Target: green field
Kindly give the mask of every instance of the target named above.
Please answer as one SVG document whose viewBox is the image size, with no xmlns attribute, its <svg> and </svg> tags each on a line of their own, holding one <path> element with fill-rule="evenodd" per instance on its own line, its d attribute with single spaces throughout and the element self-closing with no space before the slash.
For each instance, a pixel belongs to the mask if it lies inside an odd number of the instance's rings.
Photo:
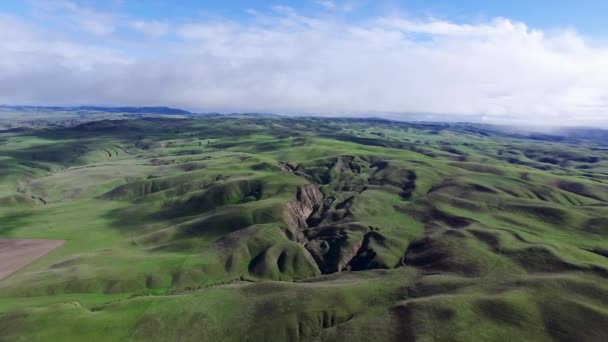
<svg viewBox="0 0 608 342">
<path fill-rule="evenodd" d="M 608 341 L 608 145 L 577 139 L 526 135 L 476 125 L 408 123 L 361 119 L 294 118 L 252 115 L 95 121 L 76 126 L 4 131 L 0 134 L 0 238 L 67 239 L 66 244 L 0 282 L 0 341 L 249 341 L 449 341 Z"/>
</svg>

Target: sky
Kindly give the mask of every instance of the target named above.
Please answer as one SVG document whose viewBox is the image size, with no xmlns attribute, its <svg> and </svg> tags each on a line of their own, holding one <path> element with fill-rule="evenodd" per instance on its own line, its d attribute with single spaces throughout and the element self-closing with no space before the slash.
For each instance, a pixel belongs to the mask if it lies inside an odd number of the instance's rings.
<svg viewBox="0 0 608 342">
<path fill-rule="evenodd" d="M 397 118 L 411 114 L 427 115 L 435 119 L 533 125 L 569 125 L 608 126 L 608 27 L 603 16 L 608 12 L 608 0 L 513 0 L 509 1 L 475 0 L 306 0 L 248 1 L 90 0 L 1 0 L 0 9 L 0 104 L 59 105 L 170 106 L 205 112 L 262 112 L 292 114 L 387 116 Z"/>
</svg>

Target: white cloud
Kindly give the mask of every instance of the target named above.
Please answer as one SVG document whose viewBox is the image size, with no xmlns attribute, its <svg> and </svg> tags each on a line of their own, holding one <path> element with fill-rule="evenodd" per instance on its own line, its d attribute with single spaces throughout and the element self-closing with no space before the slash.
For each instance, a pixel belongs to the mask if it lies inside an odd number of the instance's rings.
<svg viewBox="0 0 608 342">
<path fill-rule="evenodd" d="M 352 3 L 348 2 L 327 0 L 318 0 L 314 2 L 319 6 L 328 11 L 340 11 L 347 12 L 352 11 L 354 7 Z"/>
<path fill-rule="evenodd" d="M 532 29 L 523 23 L 500 18 L 484 23 L 458 24 L 442 20 L 410 20 L 399 18 L 380 18 L 364 23 L 345 24 L 339 20 L 303 16 L 291 9 L 281 8 L 271 14 L 257 14 L 253 23 L 209 22 L 171 23 L 177 34 L 170 39 L 146 43 L 147 53 L 143 55 L 130 49 L 128 43 L 119 48 L 49 39 L 50 33 L 13 18 L 0 22 L 0 102 L 11 103 L 169 105 L 206 110 L 329 113 L 355 113 L 376 112 L 437 114 L 447 117 L 471 115 L 471 119 L 483 117 L 490 121 L 556 124 L 608 124 L 608 47 L 594 45 L 572 30 L 550 32 Z M 166 35 L 168 28 L 161 25 L 157 27 L 141 25 L 139 29 L 157 36 Z M 10 29 L 20 24 L 20 30 Z"/>
<path fill-rule="evenodd" d="M 151 21 L 135 20 L 130 23 L 130 27 L 134 30 L 143 34 L 151 38 L 158 38 L 168 33 L 169 29 L 169 25 L 166 23 L 158 21 Z"/>
<path fill-rule="evenodd" d="M 315 1 L 315 3 L 324 8 L 328 10 L 333 10 L 337 8 L 337 6 L 335 2 L 330 0 L 319 0 Z"/>
<path fill-rule="evenodd" d="M 49 17 L 54 17 L 60 20 L 66 20 L 70 24 L 75 25 L 82 30 L 98 36 L 106 36 L 112 34 L 116 29 L 118 19 L 115 14 L 98 11 L 88 7 L 82 6 L 75 2 L 64 0 L 52 0 L 42 1 L 38 0 L 32 2 L 35 10 Z"/>
</svg>

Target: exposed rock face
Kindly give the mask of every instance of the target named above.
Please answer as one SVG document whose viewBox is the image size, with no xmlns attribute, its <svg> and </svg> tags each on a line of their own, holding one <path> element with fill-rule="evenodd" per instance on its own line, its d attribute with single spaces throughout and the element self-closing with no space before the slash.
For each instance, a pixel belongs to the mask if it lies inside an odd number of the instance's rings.
<svg viewBox="0 0 608 342">
<path fill-rule="evenodd" d="M 322 206 L 324 197 L 317 185 L 313 184 L 308 184 L 298 188 L 296 198 L 288 202 L 284 210 L 284 219 L 287 226 L 286 233 L 289 238 L 302 244 L 314 259 L 323 273 L 339 272 L 347 268 L 352 259 L 357 255 L 363 244 L 365 234 L 369 232 L 369 228 L 356 223 L 333 224 L 317 226 L 321 222 L 313 223 L 311 228 L 308 223 L 314 212 Z"/>
<path fill-rule="evenodd" d="M 330 273 L 339 272 L 347 268 L 350 262 L 356 257 L 364 243 L 365 235 L 371 229 L 358 223 L 339 223 L 337 224 L 310 229 L 306 232 L 310 242 L 306 246 L 307 250 L 313 255 L 323 273 Z"/>
<path fill-rule="evenodd" d="M 382 160 L 345 155 L 321 161 L 314 165 L 295 165 L 284 162 L 280 163 L 283 170 L 307 179 L 312 183 L 298 188 L 296 198 L 285 204 L 283 217 L 287 227 L 284 231 L 288 238 L 303 245 L 322 273 L 326 274 L 351 270 L 363 270 L 377 268 L 393 268 L 403 255 L 401 251 L 385 253 L 389 249 L 384 234 L 377 232 L 378 228 L 369 226 L 364 222 L 359 222 L 354 212 L 356 198 L 367 189 L 368 184 L 380 186 L 385 184 L 402 189 L 401 197 L 408 200 L 415 188 L 416 175 L 413 171 L 390 167 L 389 163 Z"/>
<path fill-rule="evenodd" d="M 290 238 L 299 242 L 304 243 L 306 240 L 303 235 L 303 230 L 308 228 L 307 220 L 315 210 L 323 201 L 323 195 L 316 184 L 308 184 L 298 188 L 296 199 L 288 202 L 285 208 L 283 216 L 288 228 L 288 234 L 291 234 Z"/>
</svg>

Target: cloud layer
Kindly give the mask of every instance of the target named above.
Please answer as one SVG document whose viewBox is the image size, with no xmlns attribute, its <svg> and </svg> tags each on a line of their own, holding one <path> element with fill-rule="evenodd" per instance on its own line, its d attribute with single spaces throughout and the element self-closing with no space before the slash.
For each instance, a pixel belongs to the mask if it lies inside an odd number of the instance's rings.
<svg viewBox="0 0 608 342">
<path fill-rule="evenodd" d="M 450 119 L 456 116 L 493 122 L 547 124 L 608 124 L 608 46 L 594 45 L 572 30 L 544 32 L 504 18 L 474 24 L 458 24 L 442 20 L 380 17 L 358 22 L 344 21 L 330 11 L 316 16 L 304 16 L 287 7 L 277 7 L 266 13 L 252 12 L 248 21 L 213 20 L 180 22 L 148 21 L 115 13 L 102 13 L 67 2 L 56 2 L 39 10 L 37 19 L 0 15 L 0 104 L 48 104 L 169 105 L 201 110 L 250 111 L 323 114 L 400 113 L 431 113 Z M 54 18 L 70 26 L 53 25 L 43 13 L 54 11 Z M 323 1 L 324 7 L 331 7 L 335 2 Z"/>
</svg>

